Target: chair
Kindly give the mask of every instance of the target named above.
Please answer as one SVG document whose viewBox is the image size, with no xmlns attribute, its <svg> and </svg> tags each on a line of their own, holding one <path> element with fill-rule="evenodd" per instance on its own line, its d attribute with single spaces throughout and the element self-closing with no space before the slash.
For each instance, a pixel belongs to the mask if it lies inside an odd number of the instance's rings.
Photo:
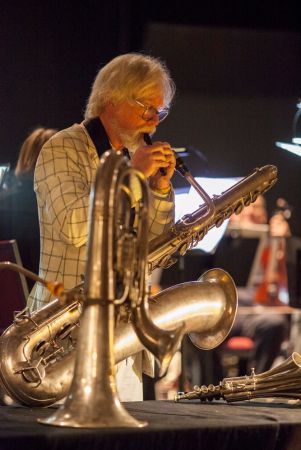
<svg viewBox="0 0 301 450">
<path fill-rule="evenodd" d="M 223 377 L 231 377 L 247 375 L 247 362 L 251 352 L 254 347 L 254 341 L 248 337 L 244 336 L 234 336 L 229 338 L 222 344 L 218 350 L 220 358 L 223 373 Z"/>
<path fill-rule="evenodd" d="M 12 323 L 14 316 L 14 312 L 22 310 L 25 308 L 28 296 L 29 295 L 27 283 L 24 275 L 8 269 L 2 269 L 0 272 L 0 334 Z M 16 240 L 4 240 L 0 242 L 0 262 L 9 261 L 22 266 L 22 262 L 20 256 Z"/>
</svg>

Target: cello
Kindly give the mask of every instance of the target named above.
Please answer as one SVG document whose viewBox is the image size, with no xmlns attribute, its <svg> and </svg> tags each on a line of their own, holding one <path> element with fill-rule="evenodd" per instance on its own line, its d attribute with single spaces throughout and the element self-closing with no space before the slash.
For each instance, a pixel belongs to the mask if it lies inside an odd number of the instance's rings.
<svg viewBox="0 0 301 450">
<path fill-rule="evenodd" d="M 288 305 L 288 289 L 287 285 L 286 254 L 286 243 L 285 238 L 290 236 L 290 232 L 288 220 L 291 216 L 291 208 L 284 199 L 280 198 L 276 202 L 277 207 L 270 220 L 270 233 L 268 243 L 261 256 L 261 264 L 263 275 L 262 281 L 257 287 L 255 292 L 254 303 L 266 306 L 279 306 Z"/>
</svg>

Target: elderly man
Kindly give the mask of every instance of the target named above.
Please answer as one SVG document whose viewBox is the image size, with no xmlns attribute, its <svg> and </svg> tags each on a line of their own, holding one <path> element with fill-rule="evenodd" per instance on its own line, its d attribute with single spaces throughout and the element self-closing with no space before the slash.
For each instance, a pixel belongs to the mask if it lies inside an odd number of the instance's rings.
<svg viewBox="0 0 301 450">
<path fill-rule="evenodd" d="M 165 65 L 159 59 L 135 53 L 118 56 L 102 68 L 97 75 L 87 104 L 84 121 L 61 131 L 52 137 L 42 149 L 36 165 L 34 186 L 37 197 L 40 225 L 41 247 L 39 275 L 45 279 L 61 281 L 66 289 L 71 288 L 80 283 L 85 268 L 88 231 L 88 213 L 90 192 L 101 155 L 108 149 L 117 150 L 123 149 L 130 159 L 133 167 L 141 171 L 147 178 L 150 189 L 150 220 L 149 239 L 160 235 L 172 224 L 174 216 L 174 196 L 170 181 L 175 169 L 175 157 L 168 142 L 156 142 L 146 146 L 147 136 L 154 133 L 159 123 L 168 115 L 169 109 L 175 90 L 174 84 Z M 117 380 L 122 379 L 123 386 L 119 393 L 122 400 L 142 400 L 141 366 L 143 362 L 137 358 L 118 367 Z M 51 300 L 51 294 L 42 286 L 36 283 L 27 302 L 31 310 L 38 309 Z M 147 372 L 151 373 L 149 364 Z"/>
</svg>

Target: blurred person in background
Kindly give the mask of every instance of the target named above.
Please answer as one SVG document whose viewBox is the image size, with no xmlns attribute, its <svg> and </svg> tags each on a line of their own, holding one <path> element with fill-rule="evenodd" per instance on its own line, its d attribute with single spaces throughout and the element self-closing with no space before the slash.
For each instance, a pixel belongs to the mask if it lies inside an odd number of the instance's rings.
<svg viewBox="0 0 301 450">
<path fill-rule="evenodd" d="M 279 306 L 280 302 L 277 296 L 278 290 L 277 285 L 278 274 L 273 274 L 273 279 L 268 277 L 272 277 L 271 270 L 277 270 L 279 256 L 283 257 L 283 248 L 280 253 L 280 247 L 273 248 L 281 243 L 281 239 L 291 235 L 289 224 L 280 210 L 275 211 L 268 223 L 268 217 L 265 200 L 263 196 L 259 196 L 256 201 L 247 207 L 238 215 L 232 215 L 229 223 L 229 227 L 233 226 L 237 229 L 251 230 L 256 228 L 257 225 L 269 224 L 269 235 L 268 244 L 261 258 L 261 264 L 255 278 L 257 283 L 250 287 L 238 287 L 238 299 L 240 307 L 251 306 L 258 304 L 269 306 Z M 256 373 L 261 373 L 271 368 L 275 360 L 281 352 L 282 343 L 289 337 L 289 319 L 287 315 L 276 313 L 271 313 L 266 311 L 258 314 L 238 314 L 228 337 L 243 336 L 253 340 L 253 347 L 250 352 L 247 364 L 247 373 L 250 373 L 251 368 L 255 368 Z M 275 299 L 272 298 L 272 288 L 275 288 Z M 285 288 L 287 291 L 287 283 Z"/>
<path fill-rule="evenodd" d="M 40 249 L 40 239 L 38 213 L 36 197 L 33 186 L 34 171 L 37 159 L 41 149 L 45 142 L 58 131 L 55 129 L 42 127 L 38 127 L 32 130 L 21 146 L 15 170 L 11 171 L 3 190 L 0 195 L 0 212 L 1 216 L 0 227 L 0 240 L 6 240 L 15 239 L 17 242 L 22 262 L 24 267 L 38 274 Z M 33 284 L 31 280 L 27 279 L 30 289 Z"/>
</svg>

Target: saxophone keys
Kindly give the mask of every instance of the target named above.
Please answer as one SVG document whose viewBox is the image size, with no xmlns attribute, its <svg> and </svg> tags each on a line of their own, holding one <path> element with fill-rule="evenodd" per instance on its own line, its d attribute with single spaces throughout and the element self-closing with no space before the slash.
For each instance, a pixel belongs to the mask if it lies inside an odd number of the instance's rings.
<svg viewBox="0 0 301 450">
<path fill-rule="evenodd" d="M 215 223 L 216 228 L 218 228 L 222 225 L 224 221 L 224 217 L 222 217 L 218 219 Z"/>
<path fill-rule="evenodd" d="M 252 202 L 252 200 L 253 202 L 252 197 L 248 196 L 243 200 L 244 204 L 245 207 L 249 206 Z"/>
<path fill-rule="evenodd" d="M 242 203 L 239 203 L 236 207 L 235 205 L 234 212 L 237 216 L 238 215 L 240 214 L 244 207 L 244 203 L 240 202 Z"/>
</svg>

